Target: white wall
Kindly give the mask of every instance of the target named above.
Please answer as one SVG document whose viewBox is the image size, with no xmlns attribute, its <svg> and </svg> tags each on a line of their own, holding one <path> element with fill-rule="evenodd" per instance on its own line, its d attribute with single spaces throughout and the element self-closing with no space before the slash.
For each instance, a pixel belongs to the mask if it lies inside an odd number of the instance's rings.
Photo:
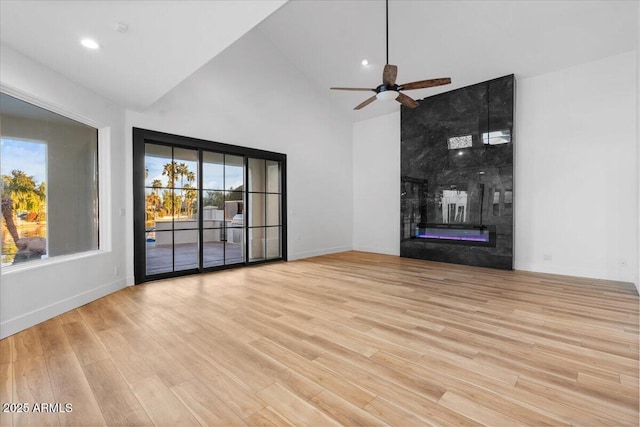
<svg viewBox="0 0 640 427">
<path fill-rule="evenodd" d="M 638 283 L 638 208 L 638 168 L 636 60 L 634 51 L 536 77 L 516 79 L 515 180 L 515 265 L 516 269 L 616 280 Z M 399 114 L 392 114 L 357 123 L 353 125 L 354 163 L 354 249 L 393 254 L 399 254 L 399 179 L 400 125 Z M 552 256 L 552 261 L 543 261 L 545 253 Z"/>
<path fill-rule="evenodd" d="M 353 246 L 355 250 L 396 255 L 400 254 L 400 112 L 391 114 L 355 123 L 353 127 L 353 186 L 354 198 L 353 203 L 354 217 Z"/>
<path fill-rule="evenodd" d="M 637 33 L 636 56 L 636 157 L 638 160 L 636 171 L 636 182 L 638 183 L 637 192 L 637 203 L 638 211 L 637 221 L 638 225 L 636 247 L 636 253 L 640 255 L 640 119 L 637 118 L 640 116 L 640 24 L 637 28 L 638 34 Z M 635 284 L 638 291 L 640 294 L 640 260 L 638 263 Z M 638 22 L 640 23 L 640 6 L 638 9 Z"/>
<path fill-rule="evenodd" d="M 100 145 L 101 179 L 100 183 L 101 223 L 101 239 L 102 250 L 85 253 L 80 256 L 63 256 L 14 267 L 2 272 L 0 287 L 0 337 L 4 337 L 112 292 L 125 286 L 124 271 L 125 262 L 124 217 L 119 216 L 119 210 L 125 203 L 123 191 L 125 184 L 121 173 L 111 173 L 111 165 L 124 165 L 124 113 L 122 109 L 90 91 L 75 84 L 56 73 L 23 56 L 3 44 L 0 49 L 0 81 L 3 91 L 101 129 L 101 137 L 106 137 L 107 142 Z"/>
<path fill-rule="evenodd" d="M 551 73 L 517 81 L 515 145 L 516 224 L 515 269 L 638 282 L 638 259 L 638 199 L 636 122 L 638 118 L 636 94 L 635 52 L 630 52 Z M 551 255 L 551 261 L 544 261 L 544 254 Z"/>
<path fill-rule="evenodd" d="M 318 93 L 301 73 L 264 37 L 254 30 L 243 37 L 167 94 L 144 113 L 127 112 L 127 139 L 131 144 L 131 127 L 137 127 L 283 153 L 287 154 L 288 230 L 288 254 L 291 259 L 347 250 L 352 247 L 352 129 L 348 121 L 338 116 L 323 94 Z M 131 200 L 131 177 L 129 173 L 127 188 Z M 127 235 L 133 236 L 130 228 Z M 127 164 L 132 165 L 130 156 Z M 126 149 L 129 156 L 132 150 Z"/>
</svg>

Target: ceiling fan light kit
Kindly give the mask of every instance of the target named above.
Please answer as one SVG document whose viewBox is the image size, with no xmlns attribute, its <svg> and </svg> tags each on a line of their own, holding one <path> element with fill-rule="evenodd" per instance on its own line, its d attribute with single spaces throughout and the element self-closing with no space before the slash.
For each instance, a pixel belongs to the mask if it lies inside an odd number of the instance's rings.
<svg viewBox="0 0 640 427">
<path fill-rule="evenodd" d="M 376 94 L 376 98 L 383 101 L 391 100 L 395 100 L 399 96 L 399 92 L 395 90 L 387 90 L 379 92 Z"/>
<path fill-rule="evenodd" d="M 382 79 L 383 83 L 374 89 L 368 88 L 336 87 L 331 87 L 330 90 L 363 91 L 373 91 L 375 95 L 367 99 L 353 109 L 358 110 L 378 99 L 383 100 L 395 100 L 409 108 L 415 108 L 419 105 L 418 102 L 400 91 L 426 88 L 448 84 L 452 83 L 449 77 L 443 78 L 425 80 L 408 83 L 400 85 L 396 84 L 397 70 L 397 66 L 389 64 L 389 54 L 388 7 L 388 0 L 386 0 L 386 64 L 383 71 Z"/>
</svg>

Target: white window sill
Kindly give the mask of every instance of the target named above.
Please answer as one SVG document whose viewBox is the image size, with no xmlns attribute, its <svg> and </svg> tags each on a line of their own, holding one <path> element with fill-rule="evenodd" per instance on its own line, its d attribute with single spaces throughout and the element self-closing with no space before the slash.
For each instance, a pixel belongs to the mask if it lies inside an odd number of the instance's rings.
<svg viewBox="0 0 640 427">
<path fill-rule="evenodd" d="M 61 264 L 96 256 L 108 253 L 110 251 L 102 250 L 94 250 L 85 252 L 73 254 L 57 256 L 40 260 L 28 261 L 26 262 L 8 266 L 2 266 L 1 271 L 1 275 L 8 275 L 22 272 L 29 270 L 36 269 L 53 265 Z"/>
</svg>

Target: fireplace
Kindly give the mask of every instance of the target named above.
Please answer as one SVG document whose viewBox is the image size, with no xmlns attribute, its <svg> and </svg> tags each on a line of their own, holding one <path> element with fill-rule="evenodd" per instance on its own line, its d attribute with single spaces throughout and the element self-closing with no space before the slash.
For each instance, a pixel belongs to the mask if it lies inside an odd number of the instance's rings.
<svg viewBox="0 0 640 427">
<path fill-rule="evenodd" d="M 478 246 L 488 246 L 495 247 L 496 243 L 496 233 L 495 226 L 459 224 L 418 224 L 415 231 L 414 239 L 423 239 L 427 241 Z"/>
<path fill-rule="evenodd" d="M 400 255 L 406 257 L 505 269 L 511 269 L 513 265 L 513 234 L 514 204 L 513 157 L 515 137 L 513 126 L 514 77 L 511 75 L 422 99 L 416 109 L 401 108 L 401 194 Z"/>
</svg>

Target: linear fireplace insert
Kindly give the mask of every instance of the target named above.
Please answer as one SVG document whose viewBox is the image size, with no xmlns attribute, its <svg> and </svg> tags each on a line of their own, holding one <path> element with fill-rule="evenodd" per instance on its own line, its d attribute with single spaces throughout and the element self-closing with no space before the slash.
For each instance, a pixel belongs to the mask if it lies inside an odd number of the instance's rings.
<svg viewBox="0 0 640 427">
<path fill-rule="evenodd" d="M 411 238 L 445 242 L 456 244 L 461 244 L 481 246 L 490 246 L 495 247 L 496 243 L 496 227 L 491 225 L 447 224 L 418 224 L 416 228 L 415 235 Z"/>
</svg>

